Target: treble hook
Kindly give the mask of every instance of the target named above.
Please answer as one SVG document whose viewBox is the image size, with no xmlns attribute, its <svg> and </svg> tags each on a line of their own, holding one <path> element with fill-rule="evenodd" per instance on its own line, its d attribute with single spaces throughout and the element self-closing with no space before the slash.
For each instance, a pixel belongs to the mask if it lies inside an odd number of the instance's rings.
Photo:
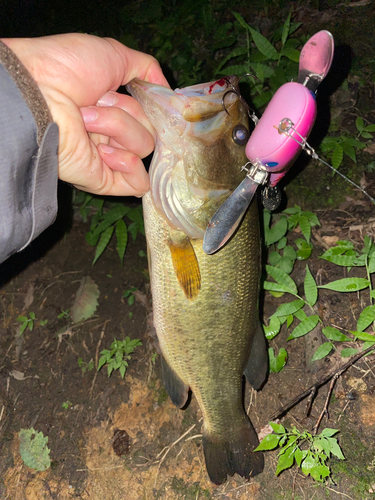
<svg viewBox="0 0 375 500">
<path fill-rule="evenodd" d="M 259 121 L 255 114 L 254 110 L 250 108 L 250 107 L 239 91 L 236 89 L 228 77 L 226 77 L 225 80 L 227 84 L 232 88 L 229 90 L 223 95 L 222 100 L 222 106 L 224 110 L 227 114 L 229 117 L 229 113 L 225 105 L 225 97 L 230 93 L 235 93 L 245 108 L 250 118 L 255 124 Z M 247 76 L 250 76 L 260 81 L 256 76 L 249 73 L 247 73 L 238 78 L 238 82 L 243 78 Z"/>
</svg>

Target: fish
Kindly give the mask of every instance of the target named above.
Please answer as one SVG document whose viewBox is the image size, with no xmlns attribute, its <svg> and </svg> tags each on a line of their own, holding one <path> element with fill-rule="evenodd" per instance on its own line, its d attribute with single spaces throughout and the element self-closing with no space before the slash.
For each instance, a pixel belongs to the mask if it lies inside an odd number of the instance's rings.
<svg viewBox="0 0 375 500">
<path fill-rule="evenodd" d="M 188 402 L 190 390 L 197 400 L 203 417 L 203 449 L 208 475 L 214 484 L 221 484 L 236 473 L 247 479 L 263 471 L 264 461 L 262 453 L 253 451 L 259 443 L 256 432 L 243 407 L 243 373 L 255 389 L 260 389 L 268 374 L 268 358 L 264 334 L 260 325 L 258 309 L 261 255 L 257 201 L 253 200 L 238 230 L 220 251 L 208 256 L 202 248 L 204 234 L 212 215 L 245 177 L 241 168 L 246 162 L 245 147 L 249 137 L 248 112 L 241 101 L 237 76 L 232 76 L 215 81 L 174 90 L 135 79 L 126 86 L 129 93 L 140 102 L 157 135 L 154 154 L 150 167 L 150 191 L 142 198 L 155 326 L 162 354 L 161 360 L 164 383 L 172 401 L 178 408 L 184 408 Z"/>
</svg>

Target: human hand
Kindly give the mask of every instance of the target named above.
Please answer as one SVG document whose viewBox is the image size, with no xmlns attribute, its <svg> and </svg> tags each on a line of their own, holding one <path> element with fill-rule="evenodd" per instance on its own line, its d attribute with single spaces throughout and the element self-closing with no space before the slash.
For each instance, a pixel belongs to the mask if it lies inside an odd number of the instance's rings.
<svg viewBox="0 0 375 500">
<path fill-rule="evenodd" d="M 154 146 L 155 132 L 137 101 L 131 97 L 117 93 L 118 87 L 137 77 L 152 83 L 169 86 L 157 61 L 151 56 L 126 47 L 116 40 L 81 34 L 66 34 L 30 39 L 1 39 L 5 44 L 16 54 L 38 85 L 48 105 L 54 120 L 59 125 L 59 177 L 80 189 L 96 194 L 122 196 L 132 195 L 141 197 L 149 188 L 149 179 L 141 160 L 152 152 Z"/>
</svg>

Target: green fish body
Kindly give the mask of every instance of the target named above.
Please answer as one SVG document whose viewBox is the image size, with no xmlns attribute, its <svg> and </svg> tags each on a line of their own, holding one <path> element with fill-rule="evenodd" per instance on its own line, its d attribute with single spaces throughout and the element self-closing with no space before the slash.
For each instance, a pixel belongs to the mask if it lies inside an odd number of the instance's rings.
<svg viewBox="0 0 375 500">
<path fill-rule="evenodd" d="M 237 94 L 226 92 L 237 85 L 237 79 L 232 76 L 230 81 L 222 80 L 175 91 L 135 80 L 127 88 L 140 102 L 158 134 L 157 144 L 150 170 L 151 190 L 143 199 L 143 203 L 155 326 L 163 355 L 162 366 L 165 385 L 175 405 L 181 408 L 187 403 L 189 388 L 196 397 L 203 415 L 203 444 L 207 470 L 212 482 L 219 485 L 236 472 L 246 478 L 263 470 L 263 455 L 253 451 L 258 444 L 257 435 L 243 407 L 243 372 L 256 390 L 260 388 L 268 371 L 265 341 L 258 317 L 260 262 L 259 222 L 257 204 L 253 201 L 239 229 L 220 251 L 212 255 L 204 254 L 202 247 L 204 231 L 212 215 L 244 177 L 240 167 L 246 163 L 245 148 L 247 136 L 236 137 L 236 130 L 248 131 L 247 115 Z"/>
</svg>

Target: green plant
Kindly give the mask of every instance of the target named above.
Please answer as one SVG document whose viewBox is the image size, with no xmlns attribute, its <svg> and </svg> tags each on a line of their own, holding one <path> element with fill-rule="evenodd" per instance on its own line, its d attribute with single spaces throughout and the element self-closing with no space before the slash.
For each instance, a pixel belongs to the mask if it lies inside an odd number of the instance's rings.
<svg viewBox="0 0 375 500">
<path fill-rule="evenodd" d="M 276 356 L 275 357 L 274 350 L 272 347 L 268 349 L 269 359 L 269 369 L 270 373 L 278 373 L 282 370 L 285 365 L 286 364 L 288 355 L 286 349 L 282 348 L 279 351 L 278 355 Z"/>
<path fill-rule="evenodd" d="M 128 233 L 131 233 L 134 242 L 139 232 L 145 236 L 143 218 L 141 205 L 137 207 L 133 208 L 126 206 L 122 203 L 117 203 L 109 202 L 104 198 L 94 197 L 91 195 L 86 194 L 84 195 L 78 195 L 74 198 L 74 202 L 79 208 L 82 217 L 87 221 L 91 216 L 90 229 L 86 234 L 86 241 L 92 246 L 97 247 L 93 261 L 93 266 L 98 259 L 107 247 L 114 233 L 117 241 L 116 248 L 122 265 L 128 242 Z M 125 216 L 130 220 L 130 224 L 126 225 Z"/>
<path fill-rule="evenodd" d="M 35 431 L 32 427 L 31 429 L 21 429 L 19 433 L 20 447 L 20 454 L 23 461 L 28 467 L 38 471 L 43 471 L 50 467 L 51 463 L 50 456 L 50 450 L 47 445 L 48 441 L 48 437 L 44 437 L 43 433 Z"/>
<path fill-rule="evenodd" d="M 69 315 L 70 309 L 66 309 L 66 310 L 61 309 L 61 313 L 59 313 L 57 317 L 59 318 L 57 319 L 61 319 L 64 318 L 69 319 L 70 317 L 70 313 Z"/>
<path fill-rule="evenodd" d="M 275 31 L 271 41 L 249 25 L 239 13 L 233 12 L 239 27 L 245 30 L 246 38 L 246 45 L 235 47 L 220 63 L 215 72 L 216 75 L 228 75 L 233 74 L 242 75 L 253 71 L 257 80 L 251 90 L 252 101 L 256 108 L 260 108 L 266 105 L 280 86 L 296 77 L 298 70 L 299 52 L 296 48 L 301 45 L 301 40 L 289 37 L 300 27 L 301 23 L 295 23 L 291 22 L 292 12 L 291 10 L 282 28 Z M 226 66 L 229 61 L 230 65 Z"/>
<path fill-rule="evenodd" d="M 325 482 L 331 473 L 327 463 L 332 454 L 340 460 L 345 459 L 337 440 L 334 436 L 339 430 L 326 428 L 320 434 L 315 436 L 307 431 L 300 432 L 293 424 L 291 430 L 287 430 L 282 425 L 270 422 L 270 424 L 274 432 L 265 437 L 255 451 L 261 451 L 272 450 L 276 448 L 280 448 L 276 470 L 276 475 L 289 468 L 295 463 L 300 467 L 304 475 L 311 475 L 317 482 Z"/>
<path fill-rule="evenodd" d="M 70 408 L 72 405 L 72 403 L 68 400 L 62 403 L 62 408 L 66 410 Z"/>
<path fill-rule="evenodd" d="M 131 358 L 131 355 L 134 351 L 137 346 L 142 345 L 142 343 L 139 339 L 135 339 L 131 340 L 128 336 L 123 341 L 119 341 L 115 339 L 110 346 L 110 350 L 104 349 L 106 350 L 101 351 L 102 356 L 100 357 L 98 367 L 98 372 L 103 365 L 107 364 L 108 376 L 109 378 L 113 370 L 119 370 L 122 378 L 124 378 L 125 373 L 128 366 L 128 362 Z"/>
<path fill-rule="evenodd" d="M 36 319 L 35 313 L 30 311 L 29 316 L 30 317 L 24 316 L 22 315 L 17 317 L 17 321 L 22 324 L 20 326 L 19 332 L 20 336 L 28 327 L 30 331 L 32 331 L 34 327 L 34 322 Z"/>
<path fill-rule="evenodd" d="M 128 299 L 128 305 L 131 306 L 133 305 L 135 300 L 135 296 L 133 292 L 137 290 L 137 287 L 132 287 L 132 288 L 125 291 L 124 290 L 123 297 Z"/>
<path fill-rule="evenodd" d="M 273 216 L 268 210 L 263 210 L 263 222 L 265 245 L 272 248 L 268 256 L 271 265 L 282 270 L 289 275 L 292 271 L 296 260 L 306 260 L 311 254 L 312 250 L 312 246 L 310 242 L 311 233 L 311 229 L 316 226 L 320 226 L 320 223 L 316 215 L 309 211 L 303 211 L 297 204 L 295 207 L 284 210 L 280 215 L 276 216 L 277 220 L 275 224 L 271 225 Z M 288 243 L 286 236 L 287 232 L 297 228 L 298 226 L 305 238 L 299 238 L 295 240 L 296 249 Z"/>
<path fill-rule="evenodd" d="M 353 338 L 344 334 L 337 329 L 330 326 L 323 326 L 322 332 L 326 336 L 328 341 L 319 346 L 312 359 L 314 361 L 321 359 L 328 355 L 335 346 L 332 342 L 347 342 L 359 340 L 364 342 L 362 347 L 364 350 L 375 344 L 375 335 L 363 331 L 375 322 L 375 292 L 372 287 L 371 277 L 375 270 L 375 245 L 369 237 L 365 235 L 363 248 L 358 251 L 354 249 L 354 245 L 348 241 L 339 241 L 336 246 L 329 249 L 320 257 L 335 264 L 349 268 L 362 266 L 366 268 L 367 278 L 350 277 L 317 286 L 307 264 L 304 283 L 304 298 L 298 294 L 296 282 L 285 272 L 279 268 L 267 265 L 266 270 L 268 274 L 275 281 L 265 281 L 263 285 L 264 289 L 274 293 L 282 294 L 287 293 L 295 297 L 292 301 L 279 305 L 274 314 L 270 317 L 268 326 L 264 326 L 265 336 L 271 341 L 280 331 L 282 324 L 286 323 L 288 329 L 296 320 L 300 322 L 293 329 L 289 336 L 288 340 L 304 336 L 316 327 L 319 322 L 323 323 L 313 308 L 318 299 L 318 289 L 327 289 L 339 292 L 355 292 L 368 289 L 369 293 L 370 305 L 363 309 L 358 319 L 356 330 L 349 331 L 353 336 Z M 357 353 L 359 349 L 353 348 L 345 348 L 340 351 L 341 357 L 347 357 Z M 303 308 L 307 308 L 311 311 L 312 315 L 307 315 Z"/>
<path fill-rule="evenodd" d="M 364 121 L 362 117 L 357 117 L 355 124 L 358 132 L 355 138 L 350 135 L 346 132 L 338 136 L 334 136 L 330 135 L 324 138 L 320 146 L 320 150 L 324 153 L 329 153 L 330 160 L 334 169 L 338 169 L 342 163 L 344 156 L 344 154 L 351 158 L 354 163 L 357 163 L 356 151 L 364 149 L 366 146 L 366 142 L 361 141 L 360 139 L 373 139 L 373 134 L 375 131 L 375 124 L 365 125 Z"/>
<path fill-rule="evenodd" d="M 88 371 L 92 371 L 94 367 L 94 361 L 91 359 L 88 363 L 82 360 L 84 359 L 80 358 L 78 360 L 78 364 L 84 374 L 85 373 Z"/>
</svg>

